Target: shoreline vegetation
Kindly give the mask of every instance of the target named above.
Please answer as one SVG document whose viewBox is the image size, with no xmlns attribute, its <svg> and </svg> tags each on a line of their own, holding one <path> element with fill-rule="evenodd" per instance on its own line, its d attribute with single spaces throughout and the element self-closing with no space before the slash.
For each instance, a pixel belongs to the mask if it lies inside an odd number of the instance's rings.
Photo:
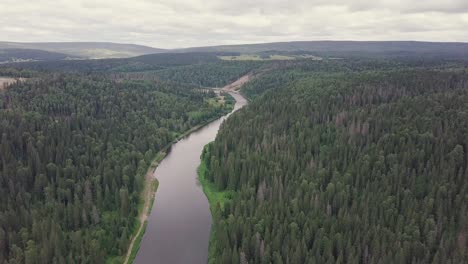
<svg viewBox="0 0 468 264">
<path fill-rule="evenodd" d="M 212 226 L 216 225 L 215 220 L 217 219 L 215 216 L 224 206 L 226 202 L 230 201 L 235 193 L 228 191 L 221 191 L 217 189 L 215 185 L 206 178 L 207 168 L 206 164 L 206 160 L 209 156 L 209 148 L 213 143 L 212 141 L 205 146 L 201 155 L 201 161 L 200 165 L 197 170 L 198 174 L 198 178 L 206 197 L 207 197 L 210 207 L 213 223 L 212 221 Z M 215 251 L 216 235 L 215 230 L 217 229 L 212 227 L 210 234 L 209 247 L 208 264 L 215 264 Z"/>
<path fill-rule="evenodd" d="M 124 260 L 120 261 L 117 259 L 125 257 L 123 256 L 119 256 L 108 259 L 107 263 L 120 263 L 129 264 L 133 262 L 137 254 L 147 226 L 147 218 L 150 214 L 155 200 L 155 196 L 159 183 L 156 177 L 154 177 L 154 173 L 161 161 L 165 158 L 173 144 L 174 144 L 210 123 L 231 112 L 234 108 L 235 101 L 231 100 L 226 100 L 223 106 L 224 110 L 220 115 L 209 119 L 191 128 L 185 132 L 179 135 L 171 142 L 164 147 L 159 151 L 149 167 L 145 179 L 145 188 L 141 195 L 142 199 L 138 207 L 139 214 L 137 216 L 139 220 L 134 232 Z M 230 96 L 227 92 L 225 96 Z"/>
</svg>

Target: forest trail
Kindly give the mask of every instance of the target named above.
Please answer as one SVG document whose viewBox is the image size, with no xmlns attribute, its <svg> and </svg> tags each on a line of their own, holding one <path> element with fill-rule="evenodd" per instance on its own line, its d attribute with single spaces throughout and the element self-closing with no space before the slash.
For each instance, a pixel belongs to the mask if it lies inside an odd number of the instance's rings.
<svg viewBox="0 0 468 264">
<path fill-rule="evenodd" d="M 222 91 L 229 92 L 237 92 L 243 85 L 249 81 L 254 77 L 253 75 L 249 73 L 241 77 L 232 83 L 225 86 L 221 89 Z"/>
</svg>

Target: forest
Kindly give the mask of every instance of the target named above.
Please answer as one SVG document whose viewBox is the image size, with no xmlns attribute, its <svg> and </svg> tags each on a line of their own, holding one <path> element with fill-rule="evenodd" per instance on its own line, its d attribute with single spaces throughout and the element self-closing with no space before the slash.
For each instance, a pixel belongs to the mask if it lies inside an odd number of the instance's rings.
<svg viewBox="0 0 468 264">
<path fill-rule="evenodd" d="M 27 76 L 32 78 L 9 86 L 5 91 L 0 91 L 0 194 L 0 263 L 38 263 L 103 263 L 126 253 L 130 237 L 135 229 L 139 203 L 145 173 L 158 152 L 187 130 L 222 115 L 231 109 L 221 104 L 213 104 L 215 93 L 201 91 L 198 86 L 162 81 L 116 79 L 104 74 L 58 73 L 6 68 L 1 73 L 13 76 Z"/>
<path fill-rule="evenodd" d="M 145 173 L 157 154 L 185 132 L 227 113 L 232 109 L 232 98 L 226 104 L 218 103 L 215 93 L 205 88 L 224 86 L 247 74 L 253 77 L 240 91 L 250 100 L 249 105 L 232 115 L 223 123 L 215 141 L 206 146 L 201 157 L 200 182 L 221 198 L 211 204 L 213 221 L 208 263 L 468 263 L 468 207 L 468 74 L 466 61 L 429 57 L 354 57 L 317 60 L 301 59 L 290 61 L 222 61 L 217 56 L 230 53 L 193 53 L 157 54 L 121 59 L 31 62 L 6 64 L 0 67 L 0 76 L 27 78 L 0 92 L 0 264 L 75 263 L 121 263 L 136 227 Z"/>
<path fill-rule="evenodd" d="M 210 263 L 467 263 L 468 203 L 468 74 L 463 65 L 454 68 L 443 63 L 428 63 L 343 61 L 331 63 L 301 63 L 279 66 L 274 70 L 260 76 L 243 87 L 243 93 L 252 99 L 251 104 L 228 119 L 221 128 L 215 141 L 205 147 L 202 157 L 203 171 L 199 177 L 212 183 L 212 191 L 218 192 L 223 198 L 212 206 L 213 226 L 210 247 Z"/>
</svg>

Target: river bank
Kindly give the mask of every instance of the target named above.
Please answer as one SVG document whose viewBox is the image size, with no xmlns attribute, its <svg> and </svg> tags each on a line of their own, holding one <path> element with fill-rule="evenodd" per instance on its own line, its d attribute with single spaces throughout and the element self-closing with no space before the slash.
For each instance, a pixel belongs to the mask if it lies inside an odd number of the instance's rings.
<svg viewBox="0 0 468 264">
<path fill-rule="evenodd" d="M 165 146 L 162 150 L 158 152 L 155 158 L 150 165 L 145 177 L 145 187 L 142 193 L 142 207 L 139 206 L 139 213 L 138 217 L 139 221 L 137 231 L 132 235 L 132 239 L 124 259 L 123 264 L 133 263 L 140 247 L 141 241 L 145 232 L 148 222 L 147 220 L 153 206 L 155 198 L 155 194 L 159 185 L 158 179 L 154 176 L 155 171 L 162 160 L 166 157 L 168 152 L 173 145 L 182 139 L 210 123 L 220 118 L 221 117 L 213 117 L 193 127 L 177 137 L 171 142 Z M 234 109 L 233 105 L 225 111 L 229 113 Z"/>
<path fill-rule="evenodd" d="M 205 145 L 214 140 L 221 123 L 230 115 L 228 114 L 194 131 L 171 146 L 171 148 L 154 173 L 159 182 L 159 187 L 154 197 L 155 203 L 147 218 L 146 229 L 142 228 L 143 235 L 139 242 L 134 242 L 134 249 L 139 243 L 140 249 L 136 254 L 135 263 L 206 263 L 208 258 L 208 246 L 212 220 L 208 201 L 198 181 L 197 169 L 200 164 L 200 155 Z M 230 94 L 236 101 L 233 112 L 246 104 L 246 100 L 235 91 Z"/>
<path fill-rule="evenodd" d="M 207 198 L 209 202 L 212 217 L 216 212 L 218 204 L 223 209 L 225 202 L 226 202 L 232 199 L 233 193 L 226 191 L 219 191 L 212 182 L 206 179 L 206 170 L 207 170 L 205 157 L 202 155 L 201 159 L 201 163 L 198 169 L 198 175 L 200 183 Z M 215 243 L 216 243 L 215 236 L 216 238 L 215 228 L 211 227 L 210 237 L 208 255 L 208 264 L 215 264 L 214 259 L 215 254 L 214 249 L 216 248 Z M 206 148 L 213 143 L 209 143 L 204 147 Z M 213 226 L 217 224 L 214 221 Z M 213 221 L 215 219 L 213 216 Z"/>
</svg>

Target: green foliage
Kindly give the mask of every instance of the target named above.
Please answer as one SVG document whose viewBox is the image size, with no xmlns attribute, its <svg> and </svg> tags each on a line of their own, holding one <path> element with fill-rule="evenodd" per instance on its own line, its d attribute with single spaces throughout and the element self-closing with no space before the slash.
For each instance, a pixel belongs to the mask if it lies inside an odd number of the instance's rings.
<svg viewBox="0 0 468 264">
<path fill-rule="evenodd" d="M 278 60 L 292 60 L 296 59 L 295 57 L 283 55 L 274 54 L 270 55 L 266 55 L 246 54 L 240 54 L 242 55 L 234 56 L 219 56 L 220 59 L 230 61 L 257 61 Z"/>
<path fill-rule="evenodd" d="M 133 263 L 133 262 L 137 255 L 139 249 L 141 245 L 141 242 L 147 226 L 148 222 L 146 220 L 144 223 L 141 231 L 136 238 L 136 239 L 132 248 L 131 251 L 129 258 L 128 263 Z"/>
<path fill-rule="evenodd" d="M 232 199 L 233 192 L 227 191 L 222 191 L 217 188 L 214 184 L 207 179 L 207 169 L 206 165 L 207 161 L 205 158 L 210 156 L 209 154 L 210 144 L 206 146 L 202 155 L 203 159 L 198 169 L 199 180 L 208 199 L 212 210 L 215 210 L 216 207 L 224 208 L 224 204 Z"/>
<path fill-rule="evenodd" d="M 206 145 L 203 151 L 201 163 L 198 169 L 198 176 L 199 181 L 202 186 L 204 192 L 208 199 L 210 206 L 210 211 L 216 220 L 217 216 L 224 207 L 224 205 L 232 200 L 232 197 L 235 193 L 231 191 L 221 191 L 216 187 L 214 183 L 210 182 L 207 178 L 207 162 L 209 162 L 206 158 L 210 156 L 209 152 L 212 144 L 211 142 L 210 144 Z M 218 246 L 216 245 L 217 241 L 216 236 L 216 229 L 212 229 L 210 236 L 210 241 L 209 258 L 208 263 L 213 264 L 217 263 L 216 260 L 216 254 L 215 250 Z"/>
<path fill-rule="evenodd" d="M 172 80 L 196 85 L 204 87 L 222 87 L 236 80 L 261 65 L 261 63 L 251 62 L 222 62 L 220 63 L 212 63 L 169 68 L 168 69 L 155 72 L 157 76 L 164 80 Z"/>
<path fill-rule="evenodd" d="M 244 87 L 244 91 L 255 91 L 256 99 L 249 106 L 233 115 L 223 124 L 215 141 L 203 155 L 206 179 L 220 192 L 235 192 L 231 200 L 213 214 L 215 241 L 211 243 L 215 263 L 461 263 L 467 263 L 468 180 L 468 75 L 464 73 L 417 70 L 366 72 L 352 70 L 337 74 L 320 72 L 312 65 L 311 71 L 296 66 L 287 70 L 273 72 Z M 267 92 L 260 90 L 263 80 L 270 87 Z"/>
<path fill-rule="evenodd" d="M 452 71 L 455 69 L 462 69 L 466 68 L 466 63 L 459 61 L 450 61 L 436 60 L 427 58 L 400 60 L 402 59 L 376 59 L 356 58 L 354 59 L 339 60 L 327 59 L 318 61 L 310 60 L 284 61 L 278 61 L 273 63 L 267 64 L 259 70 L 255 70 L 259 73 L 257 77 L 250 81 L 242 87 L 242 91 L 248 98 L 253 99 L 261 95 L 267 91 L 283 87 L 295 81 L 308 77 L 333 73 L 348 73 L 382 71 L 397 71 L 412 70 L 416 68 Z"/>
<path fill-rule="evenodd" d="M 41 62 L 26 62 L 19 64 L 9 64 L 13 67 L 18 68 L 35 70 L 40 71 L 67 72 L 71 71 L 76 72 L 85 72 L 89 73 L 104 72 L 136 72 L 160 70 L 160 69 L 178 66 L 220 62 L 221 61 L 214 53 L 193 52 L 195 53 L 164 53 L 143 55 L 137 57 L 117 59 L 82 60 L 65 60 Z"/>
<path fill-rule="evenodd" d="M 378 263 L 466 263 L 467 196 L 468 80 L 463 63 L 419 58 L 395 60 L 358 59 L 313 61 L 305 59 L 269 62 L 223 62 L 212 53 L 150 55 L 127 59 L 23 63 L 0 69 L 1 75 L 31 78 L 0 93 L 0 263 L 120 263 L 138 226 L 136 219 L 146 172 L 157 152 L 162 154 L 177 137 L 229 111 L 233 106 L 233 99 L 226 95 L 224 104 L 200 86 L 223 86 L 248 72 L 256 77 L 242 89 L 254 103 L 230 117 L 223 125 L 215 142 L 204 149 L 200 180 L 210 201 L 214 221 L 210 251 L 210 263 Z"/>
<path fill-rule="evenodd" d="M 120 256 L 126 253 L 131 237 L 137 227 L 137 210 L 146 172 L 156 154 L 174 140 L 176 135 L 225 113 L 224 107 L 214 107 L 207 102 L 215 95 L 201 91 L 197 87 L 164 82 L 112 80 L 103 75 L 53 74 L 42 74 L 42 77 L 12 85 L 0 95 L 0 194 L 0 262 L 17 263 L 88 263 L 121 262 Z M 192 118 L 189 113 L 198 112 L 197 118 Z"/>
</svg>

